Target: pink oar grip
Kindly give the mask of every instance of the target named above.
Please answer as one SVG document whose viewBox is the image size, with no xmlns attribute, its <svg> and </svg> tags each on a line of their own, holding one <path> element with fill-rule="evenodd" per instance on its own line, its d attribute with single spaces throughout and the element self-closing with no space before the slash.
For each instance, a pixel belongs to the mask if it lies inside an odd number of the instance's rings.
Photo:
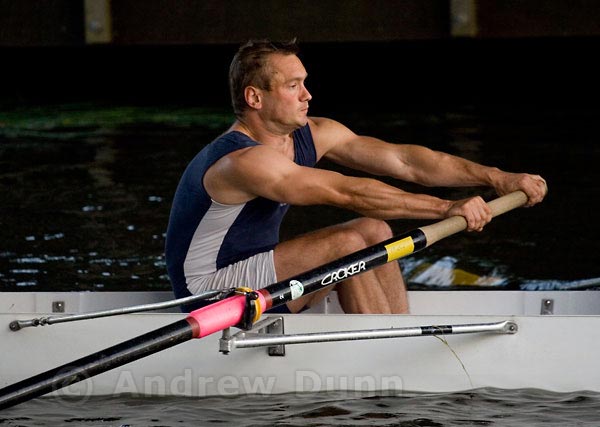
<svg viewBox="0 0 600 427">
<path fill-rule="evenodd" d="M 200 338 L 236 325 L 241 322 L 245 308 L 246 302 L 246 295 L 236 295 L 217 302 L 193 311 L 188 315 L 187 320 L 194 324 L 192 326 L 194 330 L 194 338 Z M 266 302 L 264 296 L 258 292 L 259 297 L 258 302 L 261 312 L 266 308 Z"/>
</svg>

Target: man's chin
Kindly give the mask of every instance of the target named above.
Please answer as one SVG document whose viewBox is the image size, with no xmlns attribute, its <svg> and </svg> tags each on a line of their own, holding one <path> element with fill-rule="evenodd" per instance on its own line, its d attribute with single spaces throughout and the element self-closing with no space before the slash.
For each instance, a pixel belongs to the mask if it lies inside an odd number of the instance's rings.
<svg viewBox="0 0 600 427">
<path fill-rule="evenodd" d="M 301 118 L 300 118 L 299 122 L 301 126 L 304 126 L 308 124 L 308 116 L 306 114 Z"/>
</svg>

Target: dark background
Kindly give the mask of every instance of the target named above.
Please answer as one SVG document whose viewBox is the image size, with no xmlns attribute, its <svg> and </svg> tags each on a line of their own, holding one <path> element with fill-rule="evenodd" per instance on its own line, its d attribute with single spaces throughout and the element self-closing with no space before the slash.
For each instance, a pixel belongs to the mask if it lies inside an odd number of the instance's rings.
<svg viewBox="0 0 600 427">
<path fill-rule="evenodd" d="M 403 0 L 293 1 L 281 0 L 229 1 L 155 0 L 141 1 L 69 0 L 0 0 L 0 281 L 4 289 L 28 289 L 18 283 L 35 283 L 39 289 L 95 289 L 134 289 L 148 285 L 168 288 L 161 259 L 170 199 L 183 168 L 192 156 L 230 123 L 227 75 L 230 60 L 240 43 L 250 38 L 298 39 L 309 76 L 306 84 L 313 95 L 311 114 L 338 118 L 356 131 L 393 141 L 421 144 L 510 170 L 540 173 L 549 181 L 550 195 L 539 209 L 521 210 L 494 222 L 480 236 L 465 233 L 437 244 L 422 256 L 431 262 L 452 253 L 469 269 L 485 275 L 500 265 L 507 266 L 498 274 L 514 277 L 515 289 L 528 280 L 573 281 L 600 277 L 598 230 L 595 211 L 600 193 L 598 182 L 599 94 L 600 1 Z M 350 214 L 317 207 L 290 211 L 281 233 L 284 238 L 348 218 Z M 456 198 L 474 193 L 444 192 L 427 189 L 437 195 Z M 397 233 L 422 224 L 393 222 Z M 142 279 L 131 285 L 131 270 Z M 28 266 L 35 259 L 46 260 L 41 266 Z"/>
<path fill-rule="evenodd" d="M 296 1 L 280 0 L 228 1 L 156 0 L 140 1 L 0 0 L 0 39 L 1 77 L 0 106 L 9 109 L 21 105 L 90 101 L 112 103 L 212 105 L 228 105 L 227 72 L 229 62 L 238 45 L 249 38 L 298 39 L 309 74 L 308 87 L 315 95 L 312 110 L 314 114 L 334 109 L 367 110 L 389 106 L 409 111 L 444 109 L 460 106 L 489 107 L 578 109 L 597 105 L 599 65 L 596 59 L 600 37 L 600 3 L 593 1 L 526 0 L 522 1 L 479 1 L 403 0 Z"/>
</svg>

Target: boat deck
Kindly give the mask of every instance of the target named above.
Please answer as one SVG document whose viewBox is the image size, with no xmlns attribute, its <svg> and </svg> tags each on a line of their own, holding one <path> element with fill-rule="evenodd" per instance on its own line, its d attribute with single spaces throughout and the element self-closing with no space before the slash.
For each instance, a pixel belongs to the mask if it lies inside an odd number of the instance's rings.
<svg viewBox="0 0 600 427">
<path fill-rule="evenodd" d="M 600 315 L 600 292 L 588 291 L 408 291 L 410 314 L 417 315 L 593 315 Z M 0 301 L 0 313 L 83 313 L 166 301 L 174 299 L 172 292 L 155 292 L 3 292 Z M 334 291 L 324 300 L 302 314 L 344 314 Z M 160 311 L 162 312 L 179 313 L 178 307 Z"/>
</svg>

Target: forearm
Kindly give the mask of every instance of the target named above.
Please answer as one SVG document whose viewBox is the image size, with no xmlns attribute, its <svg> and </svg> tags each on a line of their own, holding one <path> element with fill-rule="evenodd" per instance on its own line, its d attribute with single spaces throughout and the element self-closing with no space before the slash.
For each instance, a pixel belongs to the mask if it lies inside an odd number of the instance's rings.
<svg viewBox="0 0 600 427">
<path fill-rule="evenodd" d="M 352 210 L 366 216 L 379 219 L 396 219 L 400 218 L 411 219 L 438 219 L 446 217 L 451 206 L 452 202 L 428 195 L 409 193 L 388 185 L 377 180 L 364 178 L 350 178 L 343 189 L 339 193 L 339 198 L 331 203 L 337 206 Z"/>
<path fill-rule="evenodd" d="M 439 219 L 451 216 L 463 216 L 467 221 L 468 230 L 481 230 L 485 224 L 491 220 L 491 210 L 480 196 L 454 201 L 444 200 L 430 195 L 409 193 L 374 179 L 349 177 L 336 173 L 316 173 L 321 179 L 302 180 L 296 179 L 283 186 L 287 189 L 295 187 L 294 191 L 287 191 L 291 195 L 288 203 L 297 204 L 324 204 L 336 206 L 354 211 L 368 217 L 385 220 L 394 219 Z"/>
<path fill-rule="evenodd" d="M 408 219 L 439 219 L 454 216 L 463 216 L 467 223 L 467 231 L 481 231 L 485 225 L 492 219 L 492 211 L 481 197 L 477 196 L 455 201 L 444 200 L 429 195 L 408 193 L 374 180 L 362 180 L 360 185 L 354 187 L 353 196 L 349 198 L 350 202 L 345 207 L 356 211 L 366 216 L 382 220 L 403 218 Z"/>
<path fill-rule="evenodd" d="M 404 165 L 403 170 L 399 170 L 394 176 L 400 179 L 405 179 L 426 186 L 442 186 L 447 187 L 470 186 L 488 186 L 495 187 L 502 173 L 498 168 L 481 165 L 466 159 L 419 146 L 403 146 L 399 153 Z"/>
</svg>

